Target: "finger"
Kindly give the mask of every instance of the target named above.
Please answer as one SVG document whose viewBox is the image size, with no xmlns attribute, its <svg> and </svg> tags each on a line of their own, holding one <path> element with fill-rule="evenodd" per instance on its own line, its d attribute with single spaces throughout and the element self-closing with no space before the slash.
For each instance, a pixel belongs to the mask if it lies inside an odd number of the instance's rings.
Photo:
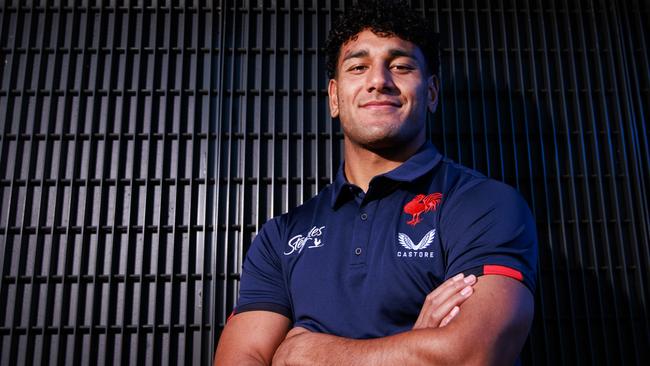
<svg viewBox="0 0 650 366">
<path fill-rule="evenodd" d="M 472 285 L 463 286 L 460 291 L 451 294 L 451 297 L 443 298 L 439 298 L 432 300 L 432 304 L 421 312 L 420 315 L 421 320 L 417 325 L 418 328 L 439 327 L 443 319 L 452 311 L 455 306 L 459 306 L 468 298 L 472 295 L 473 291 Z"/>
<path fill-rule="evenodd" d="M 443 302 L 445 301 L 459 292 L 466 286 L 475 284 L 476 280 L 476 276 L 472 274 L 465 277 L 454 276 L 456 277 L 446 281 L 443 285 L 434 290 L 429 296 L 435 299 L 438 299 L 438 302 Z"/>
<path fill-rule="evenodd" d="M 447 314 L 451 309 L 451 307 L 442 309 L 440 311 L 436 311 L 442 304 L 447 303 L 450 298 L 462 291 L 462 289 L 468 285 L 473 285 L 477 279 L 473 274 L 465 278 L 463 272 L 446 281 L 427 296 L 414 326 L 414 329 L 429 327 L 437 327 L 443 316 Z M 440 318 L 436 318 L 435 315 L 440 316 Z M 453 302 L 452 306 L 457 303 Z"/>
<path fill-rule="evenodd" d="M 454 307 L 448 315 L 441 321 L 440 326 L 441 327 L 443 327 L 447 325 L 453 319 L 457 316 L 460 310 L 460 307 L 458 306 L 454 306 Z"/>
<path fill-rule="evenodd" d="M 438 327 L 446 316 L 452 312 L 455 307 L 458 307 L 465 301 L 473 294 L 473 286 L 468 285 L 459 292 L 435 308 L 432 312 L 430 317 L 431 321 L 429 324 L 430 327 Z"/>
<path fill-rule="evenodd" d="M 439 287 L 427 296 L 426 301 L 433 308 L 429 310 L 435 310 L 442 304 L 446 302 L 451 298 L 458 295 L 465 287 L 474 285 L 476 281 L 476 276 L 470 274 L 470 276 L 458 278 L 454 276 L 453 281 L 448 280 L 444 285 Z M 446 314 L 452 309 L 450 308 L 443 313 Z"/>
<path fill-rule="evenodd" d="M 453 286 L 454 283 L 463 279 L 465 274 L 460 273 L 455 276 L 449 279 L 444 282 L 430 293 L 426 297 L 414 326 L 413 329 L 417 329 L 426 327 L 429 325 L 424 325 L 425 319 L 431 311 L 438 293 L 444 292 L 445 288 Z"/>
</svg>

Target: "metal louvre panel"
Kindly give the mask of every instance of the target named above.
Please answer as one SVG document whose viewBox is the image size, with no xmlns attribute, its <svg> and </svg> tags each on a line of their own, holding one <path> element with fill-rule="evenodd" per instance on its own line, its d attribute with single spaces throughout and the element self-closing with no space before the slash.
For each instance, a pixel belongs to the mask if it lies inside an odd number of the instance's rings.
<svg viewBox="0 0 650 366">
<path fill-rule="evenodd" d="M 327 80 L 322 46 L 334 17 L 347 9 L 353 1 L 224 0 L 164 1 L 44 1 L 0 0 L 0 364 L 211 364 L 216 342 L 237 298 L 241 264 L 252 239 L 266 220 L 306 201 L 332 181 L 342 158 L 340 127 L 329 116 L 326 101 Z M 648 1 L 443 0 L 410 2 L 435 23 L 441 35 L 441 103 L 429 126 L 430 137 L 445 156 L 517 188 L 528 201 L 537 221 L 540 250 L 535 320 L 521 358 L 526 365 L 585 364 L 648 364 L 650 340 L 649 307 L 650 271 L 650 141 L 647 121 L 650 104 L 649 5 Z"/>
</svg>

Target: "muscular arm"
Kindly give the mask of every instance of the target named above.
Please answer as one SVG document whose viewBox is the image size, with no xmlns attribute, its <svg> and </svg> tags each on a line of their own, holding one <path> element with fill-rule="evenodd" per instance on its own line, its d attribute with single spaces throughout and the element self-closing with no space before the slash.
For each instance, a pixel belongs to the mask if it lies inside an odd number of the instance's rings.
<svg viewBox="0 0 650 366">
<path fill-rule="evenodd" d="M 250 311 L 236 315 L 229 320 L 220 338 L 214 362 L 215 365 L 269 365 L 279 345 L 286 339 L 297 340 L 293 336 L 306 330 L 302 328 L 294 328 L 288 335 L 290 320 L 285 316 L 269 311 Z M 473 275 L 466 277 L 461 273 L 446 281 L 428 295 L 413 329 L 440 327 L 444 327 L 456 317 L 459 312 L 459 306 L 471 296 L 476 279 Z M 293 352 L 292 347 L 285 341 L 284 355 L 288 352 Z M 275 362 L 281 364 L 285 361 L 282 356 L 278 356 Z"/>
<path fill-rule="evenodd" d="M 214 361 L 214 365 L 224 366 L 229 365 L 245 366 L 250 365 L 269 365 L 276 350 L 289 330 L 291 320 L 279 314 L 267 311 L 250 311 L 233 316 L 227 323 L 220 337 Z"/>
<path fill-rule="evenodd" d="M 273 364 L 310 365 L 326 364 L 330 365 L 347 364 L 392 364 L 409 365 L 432 364 L 430 365 L 449 364 L 504 365 L 513 364 L 527 336 L 533 316 L 533 296 L 527 288 L 516 280 L 501 276 L 487 275 L 481 277 L 474 286 L 474 294 L 461 305 L 459 315 L 445 327 L 418 329 L 387 337 L 368 340 L 356 340 L 305 331 L 292 331 L 278 349 L 273 360 Z"/>
</svg>

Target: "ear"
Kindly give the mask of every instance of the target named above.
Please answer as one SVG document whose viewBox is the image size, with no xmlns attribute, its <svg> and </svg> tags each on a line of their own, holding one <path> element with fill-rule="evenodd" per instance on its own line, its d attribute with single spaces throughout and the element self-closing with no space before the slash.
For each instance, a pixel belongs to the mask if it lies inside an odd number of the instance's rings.
<svg viewBox="0 0 650 366">
<path fill-rule="evenodd" d="M 339 114 L 338 91 L 338 87 L 337 82 L 334 78 L 329 80 L 328 89 L 329 102 L 330 114 L 332 118 L 337 118 Z"/>
<path fill-rule="evenodd" d="M 435 113 L 438 104 L 439 90 L 439 80 L 435 74 L 433 74 L 427 79 L 428 99 L 428 108 L 431 113 Z"/>
</svg>

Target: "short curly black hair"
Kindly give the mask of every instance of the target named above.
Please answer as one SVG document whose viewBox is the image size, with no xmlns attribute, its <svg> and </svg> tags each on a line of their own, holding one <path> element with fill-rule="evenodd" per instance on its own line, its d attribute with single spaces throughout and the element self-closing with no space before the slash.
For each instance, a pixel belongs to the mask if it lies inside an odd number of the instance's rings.
<svg viewBox="0 0 650 366">
<path fill-rule="evenodd" d="M 377 0 L 359 0 L 358 4 L 352 7 L 336 20 L 329 33 L 325 46 L 327 58 L 326 64 L 329 78 L 335 78 L 339 54 L 342 46 L 348 41 L 354 39 L 359 32 L 368 29 L 380 36 L 395 36 L 413 43 L 419 47 L 425 56 L 429 74 L 438 74 L 439 60 L 438 34 L 434 30 L 432 22 L 425 19 L 412 9 L 405 1 Z"/>
</svg>

